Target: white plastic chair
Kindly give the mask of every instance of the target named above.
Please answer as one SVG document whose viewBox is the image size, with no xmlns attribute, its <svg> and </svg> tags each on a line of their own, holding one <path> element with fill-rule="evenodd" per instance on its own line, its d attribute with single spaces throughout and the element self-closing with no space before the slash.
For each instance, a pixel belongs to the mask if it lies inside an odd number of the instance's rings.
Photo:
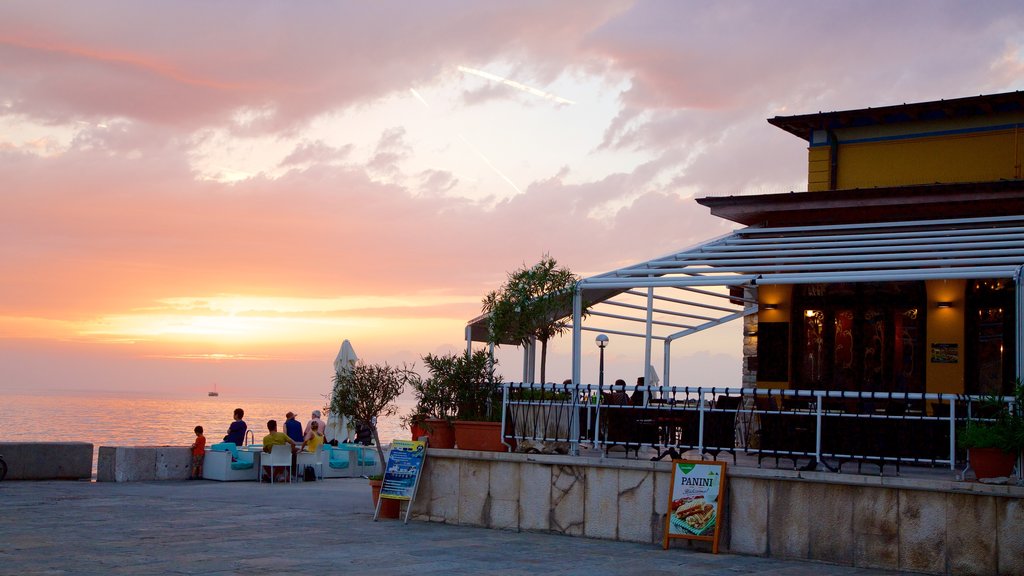
<svg viewBox="0 0 1024 576">
<path fill-rule="evenodd" d="M 296 472 L 299 477 L 307 464 L 313 466 L 318 480 L 323 480 L 323 447 L 319 446 L 315 452 L 308 452 L 304 451 L 297 454 Z"/>
<path fill-rule="evenodd" d="M 288 470 L 288 478 L 290 483 L 292 474 L 292 453 L 290 444 L 274 445 L 270 453 L 262 455 L 261 462 L 261 467 L 269 467 L 270 483 L 274 484 L 274 467 L 286 467 Z M 259 475 L 260 482 L 262 482 L 262 469 Z"/>
</svg>

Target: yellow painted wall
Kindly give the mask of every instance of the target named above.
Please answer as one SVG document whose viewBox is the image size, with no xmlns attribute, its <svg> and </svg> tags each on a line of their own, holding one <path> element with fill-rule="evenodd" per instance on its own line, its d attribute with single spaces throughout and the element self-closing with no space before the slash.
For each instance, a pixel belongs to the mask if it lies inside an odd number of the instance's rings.
<svg viewBox="0 0 1024 576">
<path fill-rule="evenodd" d="M 925 359 L 926 363 L 926 392 L 931 393 L 964 393 L 965 331 L 965 302 L 966 280 L 932 280 L 926 282 L 927 298 L 927 318 Z M 958 344 L 959 362 L 955 364 L 931 363 L 931 348 L 934 343 Z M 952 308 L 937 308 L 937 302 L 952 302 Z"/>
<path fill-rule="evenodd" d="M 792 285 L 767 285 L 758 287 L 758 300 L 759 304 L 758 323 L 767 322 L 773 322 L 790 323 L 792 302 Z M 790 381 L 775 382 L 758 380 L 756 385 L 760 388 L 773 389 L 789 389 Z M 787 359 L 789 366 L 788 374 L 792 375 L 792 351 Z M 778 306 L 773 310 L 765 309 L 766 305 Z M 790 331 L 790 347 L 792 340 L 792 325 Z"/>
<path fill-rule="evenodd" d="M 830 149 L 828 146 L 808 147 L 808 191 L 821 191 L 829 189 L 830 181 L 829 167 L 830 159 Z"/>
<path fill-rule="evenodd" d="M 842 189 L 920 184 L 993 181 L 1021 178 L 1022 130 L 1006 130 L 888 141 L 839 144 L 837 188 Z M 816 167 L 815 182 L 820 180 Z M 821 147 L 827 157 L 828 147 Z"/>
</svg>

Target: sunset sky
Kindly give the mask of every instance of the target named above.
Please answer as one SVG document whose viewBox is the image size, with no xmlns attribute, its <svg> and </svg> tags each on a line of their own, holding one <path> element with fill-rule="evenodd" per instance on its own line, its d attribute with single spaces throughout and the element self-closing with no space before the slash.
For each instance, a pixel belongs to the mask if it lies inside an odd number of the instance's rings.
<svg viewBox="0 0 1024 576">
<path fill-rule="evenodd" d="M 500 286 L 507 272 L 549 254 L 584 277 L 692 245 L 733 228 L 692 200 L 700 196 L 798 191 L 806 189 L 806 143 L 765 123 L 768 117 L 1024 90 L 1024 12 L 1018 0 L 974 2 L 911 1 L 421 2 L 128 2 L 31 0 L 0 3 L 0 393 L 123 389 L 182 395 L 204 394 L 213 384 L 230 396 L 327 392 L 333 358 L 346 337 L 366 361 L 413 362 L 424 354 L 464 349 L 463 330 L 486 292 Z M 739 377 L 738 323 L 727 332 L 689 339 L 677 361 L 694 374 L 728 374 L 722 386 Z M 613 339 L 607 360 L 612 377 L 632 378 L 642 372 L 642 347 Z M 553 344 L 548 379 L 569 377 L 568 339 Z M 502 372 L 511 380 L 519 377 L 516 356 L 504 349 Z M 595 347 L 587 346 L 583 379 L 595 379 Z"/>
</svg>

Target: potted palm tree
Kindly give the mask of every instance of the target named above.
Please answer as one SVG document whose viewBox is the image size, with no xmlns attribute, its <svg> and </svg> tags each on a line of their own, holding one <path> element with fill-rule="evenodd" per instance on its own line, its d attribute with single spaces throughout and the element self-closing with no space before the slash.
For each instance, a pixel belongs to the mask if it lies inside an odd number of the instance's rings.
<svg viewBox="0 0 1024 576">
<path fill-rule="evenodd" d="M 1015 383 L 1013 392 L 1014 400 L 1012 404 L 1008 404 L 1000 396 L 990 396 L 982 401 L 980 410 L 982 417 L 974 417 L 968 420 L 967 425 L 958 432 L 958 440 L 961 446 L 967 449 L 971 465 L 978 479 L 1010 476 L 1018 456 L 1024 447 L 1024 385 L 1019 378 Z"/>
</svg>

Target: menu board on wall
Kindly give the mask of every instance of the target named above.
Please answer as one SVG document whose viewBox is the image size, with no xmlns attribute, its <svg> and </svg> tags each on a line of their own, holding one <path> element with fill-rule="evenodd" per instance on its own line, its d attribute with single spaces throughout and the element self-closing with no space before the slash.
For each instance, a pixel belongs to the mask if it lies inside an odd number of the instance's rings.
<svg viewBox="0 0 1024 576">
<path fill-rule="evenodd" d="M 704 461 L 672 460 L 672 482 L 670 486 L 669 507 L 664 534 L 663 548 L 668 549 L 670 538 L 679 538 L 712 541 L 712 553 L 717 553 L 722 519 L 719 514 L 725 497 L 726 463 L 721 461 Z"/>
</svg>

